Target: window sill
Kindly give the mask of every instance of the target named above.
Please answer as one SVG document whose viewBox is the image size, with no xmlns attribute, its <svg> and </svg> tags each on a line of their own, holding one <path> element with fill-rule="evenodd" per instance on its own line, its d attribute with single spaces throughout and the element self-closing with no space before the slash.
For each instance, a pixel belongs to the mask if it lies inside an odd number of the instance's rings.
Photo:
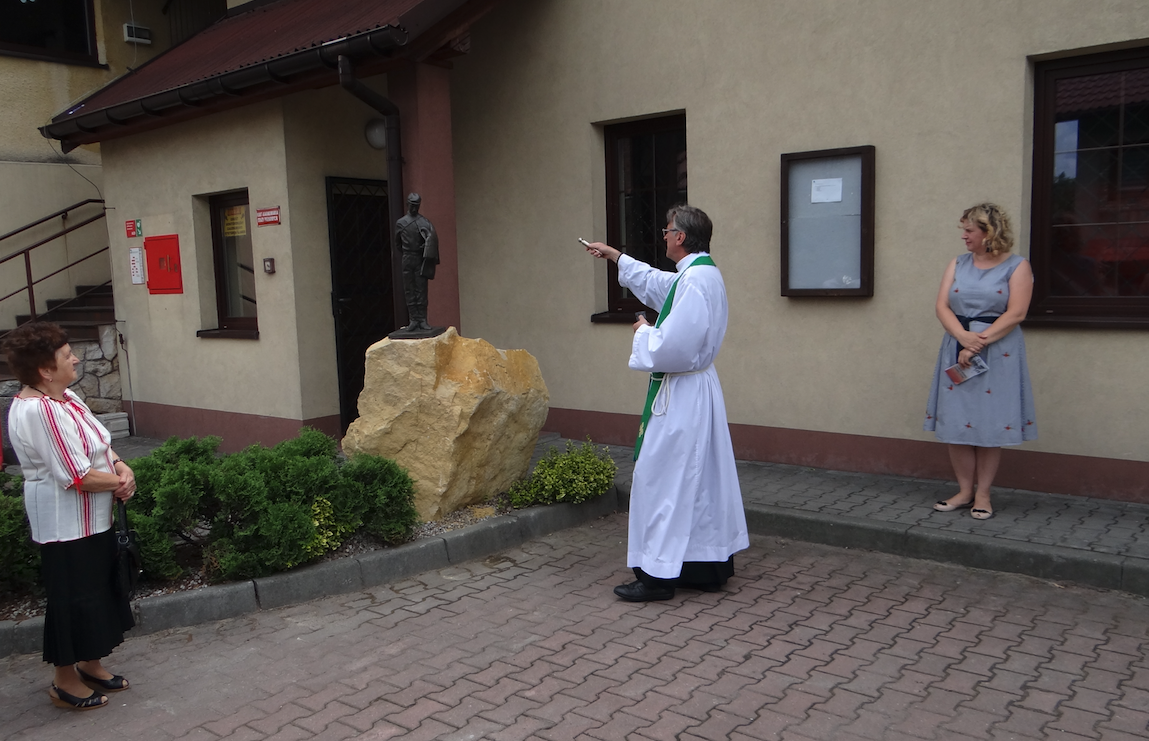
<svg viewBox="0 0 1149 741">
<path fill-rule="evenodd" d="M 200 338 L 233 339 L 247 339 L 256 340 L 260 337 L 258 330 L 238 329 L 204 329 L 196 332 L 196 336 Z"/>
<path fill-rule="evenodd" d="M 591 322 L 596 324 L 600 323 L 605 324 L 620 324 L 633 325 L 636 320 L 634 312 L 601 312 L 591 315 Z"/>
<path fill-rule="evenodd" d="M 99 62 L 97 57 L 77 53 L 55 52 L 28 47 L 10 46 L 0 42 L 0 56 L 11 57 L 61 64 L 109 70 L 109 64 Z"/>
<path fill-rule="evenodd" d="M 1045 317 L 1027 317 L 1022 323 L 1023 329 L 1060 328 L 1099 329 L 1149 329 L 1149 317 L 1137 317 L 1123 318 L 1109 317 L 1055 316 Z"/>
</svg>

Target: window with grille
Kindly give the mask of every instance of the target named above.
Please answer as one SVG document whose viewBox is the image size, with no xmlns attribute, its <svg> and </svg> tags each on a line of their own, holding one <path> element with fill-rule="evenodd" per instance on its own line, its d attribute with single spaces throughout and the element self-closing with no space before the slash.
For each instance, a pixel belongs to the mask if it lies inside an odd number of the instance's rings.
<svg viewBox="0 0 1149 741">
<path fill-rule="evenodd" d="M 670 206 L 687 201 L 687 166 L 686 121 L 684 115 L 675 115 L 608 126 L 604 128 L 607 186 L 607 243 L 640 260 L 664 270 L 674 271 L 674 263 L 666 258 L 661 229 L 666 225 L 665 216 Z M 616 265 L 609 265 L 608 293 L 609 311 L 594 317 L 594 321 L 633 321 L 634 313 L 645 308 L 630 292 L 618 285 Z"/>
<path fill-rule="evenodd" d="M 1041 62 L 1035 66 L 1035 129 L 1031 259 L 1035 274 L 1035 289 L 1028 322 L 1040 324 L 1149 327 L 1149 48 Z"/>
</svg>

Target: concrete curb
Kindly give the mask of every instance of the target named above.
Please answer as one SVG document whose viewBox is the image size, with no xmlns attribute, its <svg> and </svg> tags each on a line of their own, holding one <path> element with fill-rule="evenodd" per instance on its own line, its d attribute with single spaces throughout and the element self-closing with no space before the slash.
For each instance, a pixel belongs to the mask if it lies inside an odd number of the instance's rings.
<svg viewBox="0 0 1149 741">
<path fill-rule="evenodd" d="M 1008 540 L 966 533 L 955 533 L 931 528 L 794 510 L 766 505 L 754 505 L 746 508 L 748 527 L 751 533 L 850 548 L 856 548 L 995 571 L 1020 574 L 1057 581 L 1064 581 L 1149 596 L 1149 559 L 1095 553 L 1091 551 Z"/>
<path fill-rule="evenodd" d="M 618 511 L 622 496 L 615 486 L 602 496 L 579 505 L 565 504 L 533 507 L 483 521 L 472 526 L 355 557 L 332 560 L 265 577 L 137 600 L 132 604 L 137 623 L 129 637 L 216 621 L 259 611 L 357 591 L 491 555 L 555 531 L 573 527 Z M 44 618 L 38 617 L 19 622 L 0 621 L 0 657 L 41 651 Z"/>
</svg>

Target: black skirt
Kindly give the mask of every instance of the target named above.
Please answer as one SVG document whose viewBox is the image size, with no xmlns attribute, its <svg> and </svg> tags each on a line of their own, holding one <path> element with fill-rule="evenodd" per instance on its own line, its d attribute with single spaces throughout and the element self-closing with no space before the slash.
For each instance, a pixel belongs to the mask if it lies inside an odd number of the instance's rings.
<svg viewBox="0 0 1149 741">
<path fill-rule="evenodd" d="M 110 529 L 102 533 L 72 541 L 41 544 L 42 576 L 47 595 L 47 602 L 44 626 L 43 660 L 58 666 L 70 665 L 76 662 L 100 659 L 106 656 L 123 641 L 123 634 L 135 625 L 129 600 L 118 597 L 112 588 L 116 551 L 115 529 Z"/>
</svg>

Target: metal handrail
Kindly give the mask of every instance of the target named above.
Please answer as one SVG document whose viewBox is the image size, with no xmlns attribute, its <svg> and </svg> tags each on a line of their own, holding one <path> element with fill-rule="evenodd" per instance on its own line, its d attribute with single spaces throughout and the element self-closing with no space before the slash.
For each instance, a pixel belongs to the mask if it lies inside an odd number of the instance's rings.
<svg viewBox="0 0 1149 741">
<path fill-rule="evenodd" d="M 102 204 L 106 202 L 101 199 L 89 199 L 77 203 L 51 214 L 8 233 L 0 237 L 0 242 L 45 222 L 66 214 L 83 206 L 92 203 L 97 203 Z"/>
<path fill-rule="evenodd" d="M 32 250 L 55 240 L 96 221 L 106 218 L 106 208 L 101 207 L 100 213 L 72 226 L 65 227 L 52 235 L 12 253 L 0 259 L 0 266 L 10 260 L 22 255 L 24 259 L 26 285 L 0 298 L 1 302 L 23 291 L 28 291 L 29 312 L 32 322 L 37 319 L 35 304 L 34 286 L 90 258 L 109 250 L 110 246 L 105 247 L 70 263 L 39 279 L 33 279 L 30 254 Z M 67 214 L 91 203 L 105 204 L 102 199 L 87 199 L 23 226 L 0 237 L 0 242 L 59 217 L 67 218 Z"/>
<path fill-rule="evenodd" d="M 34 281 L 31 285 L 36 285 L 90 258 L 108 251 L 110 247 L 106 246 L 57 270 Z M 0 298 L 1 302 L 27 289 L 27 285 L 18 289 Z M 59 308 L 74 300 L 83 296 L 92 291 L 87 291 L 83 293 L 62 302 L 55 308 Z M 102 287 L 111 281 L 107 281 L 97 287 Z"/>
</svg>

